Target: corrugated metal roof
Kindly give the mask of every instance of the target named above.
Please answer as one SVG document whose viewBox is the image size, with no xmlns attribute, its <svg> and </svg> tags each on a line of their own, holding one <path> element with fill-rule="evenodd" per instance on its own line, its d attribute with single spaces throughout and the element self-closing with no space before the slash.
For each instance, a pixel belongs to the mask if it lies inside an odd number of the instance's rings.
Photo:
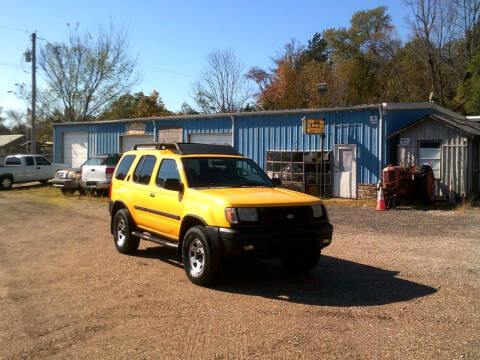
<svg viewBox="0 0 480 360">
<path fill-rule="evenodd" d="M 10 135 L 0 135 L 0 147 L 7 145 L 25 136 L 21 134 L 12 134 Z"/>
<path fill-rule="evenodd" d="M 396 136 L 411 128 L 424 121 L 429 119 L 437 121 L 460 132 L 470 136 L 480 136 L 480 123 L 470 120 L 466 118 L 462 119 L 442 115 L 442 116 L 434 114 L 428 114 L 407 126 L 391 134 L 389 138 Z"/>
<path fill-rule="evenodd" d="M 157 117 L 126 119 L 110 120 L 105 120 L 86 122 L 77 122 L 55 123 L 51 125 L 56 126 L 66 126 L 81 125 L 119 123 L 142 121 L 143 122 L 177 120 L 183 120 L 206 119 L 230 117 L 247 117 L 260 116 L 298 114 L 306 114 L 322 112 L 340 112 L 364 110 L 374 109 L 393 110 L 404 110 L 427 109 L 431 109 L 456 118 L 464 119 L 465 117 L 456 113 L 449 109 L 434 103 L 428 102 L 418 102 L 416 103 L 393 103 L 371 104 L 340 106 L 325 108 L 301 109 L 264 111 L 252 112 L 220 113 L 210 114 L 184 115 L 178 115 Z"/>
</svg>

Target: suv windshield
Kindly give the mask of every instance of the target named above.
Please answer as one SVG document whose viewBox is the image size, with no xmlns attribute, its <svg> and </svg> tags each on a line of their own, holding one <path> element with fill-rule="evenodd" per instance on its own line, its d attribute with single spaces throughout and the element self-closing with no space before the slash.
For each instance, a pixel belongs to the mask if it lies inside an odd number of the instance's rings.
<svg viewBox="0 0 480 360">
<path fill-rule="evenodd" d="M 268 177 L 252 160 L 243 158 L 215 157 L 196 157 L 194 158 L 183 158 L 182 162 L 189 186 L 195 188 L 228 187 L 253 187 L 257 186 L 264 187 L 273 187 L 274 185 Z"/>
</svg>

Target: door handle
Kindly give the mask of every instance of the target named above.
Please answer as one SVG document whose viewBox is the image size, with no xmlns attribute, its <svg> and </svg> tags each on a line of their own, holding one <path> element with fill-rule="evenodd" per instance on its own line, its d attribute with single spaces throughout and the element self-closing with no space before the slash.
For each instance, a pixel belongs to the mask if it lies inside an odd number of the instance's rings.
<svg viewBox="0 0 480 360">
<path fill-rule="evenodd" d="M 151 197 L 155 197 L 155 193 L 150 193 L 149 196 Z"/>
<path fill-rule="evenodd" d="M 95 171 L 95 169 L 91 169 L 91 171 Z"/>
</svg>

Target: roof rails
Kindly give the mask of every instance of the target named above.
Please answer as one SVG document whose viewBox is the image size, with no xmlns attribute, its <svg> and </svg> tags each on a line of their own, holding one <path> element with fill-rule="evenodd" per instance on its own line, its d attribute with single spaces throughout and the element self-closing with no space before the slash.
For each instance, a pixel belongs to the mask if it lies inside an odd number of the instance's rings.
<svg viewBox="0 0 480 360">
<path fill-rule="evenodd" d="M 196 143 L 169 143 L 151 142 L 149 143 L 139 143 L 134 146 L 133 150 L 137 150 L 139 146 L 140 147 L 152 147 L 156 149 L 163 150 L 170 150 L 178 154 L 183 155 L 202 154 L 229 155 L 242 156 L 236 149 L 229 145 L 204 144 Z"/>
<path fill-rule="evenodd" d="M 154 142 L 150 142 L 148 143 L 139 143 L 134 145 L 133 150 L 137 150 L 139 146 L 140 147 L 147 147 L 156 149 L 161 150 L 169 150 L 182 154 L 181 150 L 178 146 L 177 143 L 168 143 Z"/>
</svg>

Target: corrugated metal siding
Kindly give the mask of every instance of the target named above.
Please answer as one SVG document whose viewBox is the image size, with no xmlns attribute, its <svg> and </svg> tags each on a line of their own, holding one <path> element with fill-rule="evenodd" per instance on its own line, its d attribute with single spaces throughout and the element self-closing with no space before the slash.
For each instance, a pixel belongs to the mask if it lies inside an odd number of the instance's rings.
<svg viewBox="0 0 480 360">
<path fill-rule="evenodd" d="M 235 146 L 241 153 L 257 162 L 261 167 L 265 169 L 266 151 L 271 150 L 322 150 L 321 137 L 317 135 L 303 135 L 302 116 L 313 118 L 325 118 L 325 139 L 324 150 L 333 151 L 333 144 L 358 144 L 357 179 L 358 183 L 376 183 L 378 179 L 378 122 L 370 125 L 370 116 L 380 116 L 377 110 L 359 110 L 347 112 L 331 112 L 303 114 L 273 115 L 235 118 Z"/>
<path fill-rule="evenodd" d="M 467 138 L 465 136 L 453 129 L 433 120 L 426 120 L 400 134 L 400 136 L 410 139 L 410 145 L 406 146 L 402 146 L 398 145 L 397 158 L 399 164 L 405 163 L 407 165 L 417 164 L 418 152 L 418 141 L 425 140 L 438 140 L 442 142 L 441 149 L 441 159 L 440 180 L 437 180 L 437 196 L 448 197 L 450 185 L 452 185 L 455 192 L 469 196 L 471 193 L 471 182 L 468 175 L 471 171 L 468 168 L 469 165 L 468 158 L 469 151 Z"/>
<path fill-rule="evenodd" d="M 183 127 L 183 133 L 184 141 L 187 142 L 188 140 L 188 135 L 192 133 L 227 133 L 231 132 L 232 122 L 230 117 L 225 117 L 223 118 L 208 118 L 202 119 L 178 120 L 175 121 L 176 124 Z M 159 124 L 164 125 L 163 120 Z"/>
<path fill-rule="evenodd" d="M 241 153 L 254 159 L 261 167 L 265 169 L 265 158 L 267 150 L 321 150 L 322 145 L 320 135 L 303 135 L 302 116 L 321 118 L 326 118 L 326 134 L 324 148 L 333 152 L 333 144 L 358 144 L 357 179 L 358 183 L 374 183 L 378 182 L 379 165 L 378 160 L 379 114 L 377 109 L 311 113 L 305 114 L 274 114 L 255 116 L 235 117 L 234 145 Z M 89 131 L 89 157 L 99 154 L 119 152 L 119 137 L 126 134 L 126 123 L 112 123 L 96 124 L 87 125 L 55 125 L 55 161 L 60 162 L 63 149 L 63 133 L 69 131 Z M 232 123 L 230 116 L 225 117 L 192 119 L 155 120 L 155 128 L 152 121 L 144 120 L 147 126 L 146 134 L 153 134 L 163 127 L 183 127 L 183 141 L 188 141 L 188 135 L 192 133 L 231 133 Z M 416 110 L 388 110 L 384 116 L 383 139 L 393 132 L 415 121 L 428 113 L 435 113 L 432 109 L 418 109 Z M 387 153 L 387 143 L 385 139 L 383 151 L 383 163 L 382 167 L 393 160 L 392 155 Z M 377 116 L 377 124 L 370 124 L 370 116 Z"/>
</svg>

